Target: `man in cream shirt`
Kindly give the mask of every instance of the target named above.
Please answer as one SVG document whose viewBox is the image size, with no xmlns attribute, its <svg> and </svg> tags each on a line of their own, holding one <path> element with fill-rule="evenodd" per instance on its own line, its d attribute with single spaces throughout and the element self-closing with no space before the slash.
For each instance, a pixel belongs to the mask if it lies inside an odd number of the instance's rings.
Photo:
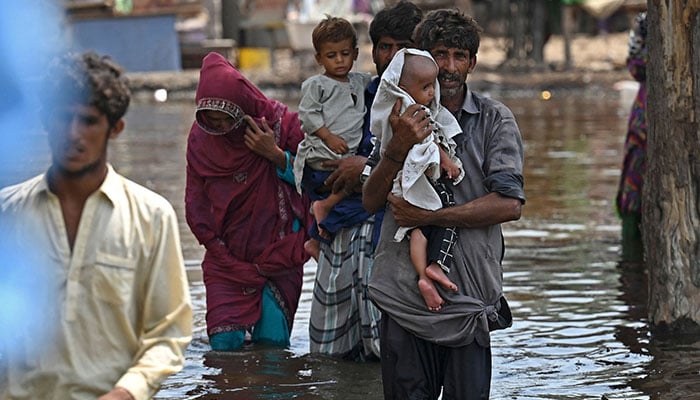
<svg viewBox="0 0 700 400">
<path fill-rule="evenodd" d="M 185 349 L 192 336 L 192 312 L 187 278 L 185 273 L 175 212 L 166 199 L 118 174 L 107 161 L 108 142 L 123 132 L 125 115 L 131 95 L 120 67 L 108 57 L 87 53 L 66 55 L 49 66 L 41 113 L 47 132 L 53 162 L 46 173 L 0 191 L 0 224 L 5 242 L 2 248 L 15 250 L 20 257 L 2 268 L 17 268 L 18 272 L 41 282 L 53 297 L 38 307 L 37 324 L 17 328 L 17 339 L 0 351 L 0 364 L 6 364 L 0 384 L 0 399 L 147 399 L 153 396 L 168 376 L 182 369 Z"/>
</svg>

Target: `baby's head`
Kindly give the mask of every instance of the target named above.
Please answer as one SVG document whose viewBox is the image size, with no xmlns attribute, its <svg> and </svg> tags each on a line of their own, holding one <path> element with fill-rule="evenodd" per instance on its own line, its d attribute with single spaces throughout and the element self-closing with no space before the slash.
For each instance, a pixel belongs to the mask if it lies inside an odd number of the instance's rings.
<svg viewBox="0 0 700 400">
<path fill-rule="evenodd" d="M 355 30 L 351 23 L 345 19 L 336 17 L 327 16 L 314 29 L 312 33 L 312 42 L 316 52 L 315 56 L 316 60 L 325 70 L 325 75 L 338 80 L 345 79 L 350 71 L 359 53 L 357 46 L 357 35 Z"/>
<path fill-rule="evenodd" d="M 438 67 L 432 59 L 424 56 L 413 54 L 406 54 L 399 82 L 399 87 L 406 91 L 413 99 L 416 103 L 429 106 L 435 97 L 435 86 L 438 73 Z"/>
</svg>

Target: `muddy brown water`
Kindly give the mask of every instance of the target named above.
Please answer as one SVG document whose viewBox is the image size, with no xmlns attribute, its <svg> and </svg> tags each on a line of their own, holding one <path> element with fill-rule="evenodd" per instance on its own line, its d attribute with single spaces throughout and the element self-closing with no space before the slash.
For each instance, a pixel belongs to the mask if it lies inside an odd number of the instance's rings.
<svg viewBox="0 0 700 400">
<path fill-rule="evenodd" d="M 507 246 L 504 268 L 505 291 L 514 313 L 513 328 L 493 333 L 493 371 L 491 399 L 700 399 L 700 338 L 657 339 L 649 333 L 646 318 L 646 277 L 635 268 L 620 267 L 619 223 L 615 214 L 613 201 L 618 180 L 626 122 L 633 91 L 574 92 L 554 93 L 550 100 L 543 100 L 539 93 L 525 92 L 500 93 L 496 96 L 512 108 L 522 130 L 526 156 L 525 177 L 527 200 L 521 220 L 503 225 Z M 205 293 L 198 264 L 203 252 L 189 231 L 184 218 L 185 148 L 194 109 L 191 101 L 154 102 L 149 95 L 138 97 L 128 113 L 126 131 L 111 144 L 110 159 L 120 172 L 166 196 L 176 207 L 193 298 L 195 325 L 194 338 L 186 353 L 185 369 L 167 380 L 155 399 L 313 399 L 378 400 L 382 398 L 379 364 L 346 362 L 308 353 L 308 321 L 315 266 L 311 261 L 306 266 L 301 299 L 289 349 L 253 347 L 237 353 L 217 353 L 209 350 L 205 327 Z M 16 182 L 43 169 L 47 159 L 38 152 L 2 175 L 1 185 Z M 37 148 L 45 150 L 43 137 Z"/>
</svg>

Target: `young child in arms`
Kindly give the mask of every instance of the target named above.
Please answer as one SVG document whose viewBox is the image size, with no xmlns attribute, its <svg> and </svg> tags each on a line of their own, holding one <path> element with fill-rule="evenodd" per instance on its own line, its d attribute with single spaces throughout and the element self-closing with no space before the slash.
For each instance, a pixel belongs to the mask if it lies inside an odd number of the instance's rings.
<svg viewBox="0 0 700 400">
<path fill-rule="evenodd" d="M 370 74 L 351 72 L 354 62 L 358 58 L 357 35 L 351 23 L 342 18 L 328 16 L 313 29 L 312 38 L 317 63 L 324 68 L 324 73 L 313 76 L 302 83 L 301 98 L 298 111 L 305 137 L 299 145 L 294 163 L 294 172 L 297 189 L 301 194 L 302 189 L 308 194 L 313 202 L 312 209 L 316 225 L 310 231 L 311 239 L 304 245 L 307 252 L 317 260 L 319 252 L 319 240 L 329 242 L 342 220 L 346 221 L 353 216 L 332 212 L 335 206 L 346 197 L 354 194 L 342 193 L 322 192 L 323 183 L 330 173 L 323 165 L 324 161 L 337 159 L 354 154 L 362 138 L 364 117 L 366 110 L 364 99 L 364 90 L 371 78 Z M 365 214 L 358 218 L 366 218 Z"/>
</svg>

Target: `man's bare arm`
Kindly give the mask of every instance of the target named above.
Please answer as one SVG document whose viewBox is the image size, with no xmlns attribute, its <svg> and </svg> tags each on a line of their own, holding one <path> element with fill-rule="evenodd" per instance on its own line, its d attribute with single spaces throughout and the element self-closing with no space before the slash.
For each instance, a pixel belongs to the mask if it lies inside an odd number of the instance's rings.
<svg viewBox="0 0 700 400">
<path fill-rule="evenodd" d="M 433 211 L 416 207 L 396 196 L 389 195 L 390 206 L 399 226 L 414 226 L 433 225 L 445 227 L 454 226 L 461 228 L 477 228 L 517 220 L 521 217 L 521 200 L 504 196 L 498 193 L 490 193 L 468 203 L 440 209 Z"/>
</svg>

